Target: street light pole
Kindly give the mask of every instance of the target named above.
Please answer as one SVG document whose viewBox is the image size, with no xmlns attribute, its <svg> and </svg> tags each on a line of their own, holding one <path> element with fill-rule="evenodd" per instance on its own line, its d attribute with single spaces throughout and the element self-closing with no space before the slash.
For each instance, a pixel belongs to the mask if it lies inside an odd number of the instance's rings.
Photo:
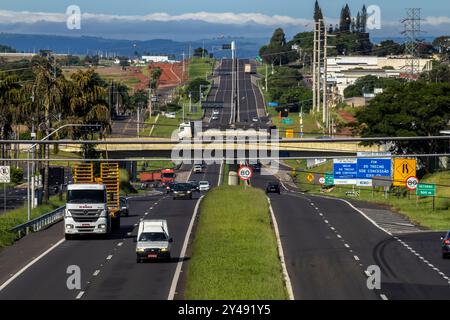
<svg viewBox="0 0 450 320">
<path fill-rule="evenodd" d="M 30 197 L 31 193 L 30 188 L 31 190 L 30 175 L 30 153 L 35 150 L 34 149 L 37 145 L 37 143 L 34 143 L 27 151 L 27 218 L 29 222 L 31 219 L 31 201 Z M 51 136 L 64 128 L 69 127 L 102 127 L 99 125 L 75 124 L 67 124 L 58 128 L 40 140 L 40 141 L 44 141 L 46 140 Z M 34 184 L 33 187 L 34 189 Z"/>
</svg>

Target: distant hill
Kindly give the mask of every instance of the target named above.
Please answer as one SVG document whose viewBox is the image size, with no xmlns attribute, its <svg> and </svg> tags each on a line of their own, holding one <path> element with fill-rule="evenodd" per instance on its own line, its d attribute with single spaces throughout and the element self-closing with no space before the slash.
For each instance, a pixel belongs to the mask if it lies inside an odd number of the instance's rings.
<svg viewBox="0 0 450 320">
<path fill-rule="evenodd" d="M 16 50 L 9 46 L 0 44 L 0 53 L 15 53 L 16 51 Z"/>
<path fill-rule="evenodd" d="M 161 54 L 174 55 L 177 59 L 181 58 L 183 51 L 187 56 L 190 46 L 193 53 L 194 49 L 204 45 L 206 49 L 217 57 L 230 56 L 230 51 L 221 51 L 221 45 L 225 43 L 229 43 L 232 39 L 210 39 L 188 42 L 180 42 L 164 39 L 157 39 L 145 41 L 120 40 L 81 36 L 82 37 L 18 34 L 0 33 L 0 43 L 14 48 L 19 52 L 37 52 L 42 49 L 51 50 L 56 53 L 82 55 L 102 53 L 103 55 L 112 54 L 127 56 L 134 56 L 135 52 L 141 55 L 148 54 L 156 55 Z M 238 44 L 238 56 L 242 58 L 254 58 L 257 54 L 260 46 L 268 40 L 266 39 L 256 39 L 238 38 L 236 40 Z"/>
</svg>

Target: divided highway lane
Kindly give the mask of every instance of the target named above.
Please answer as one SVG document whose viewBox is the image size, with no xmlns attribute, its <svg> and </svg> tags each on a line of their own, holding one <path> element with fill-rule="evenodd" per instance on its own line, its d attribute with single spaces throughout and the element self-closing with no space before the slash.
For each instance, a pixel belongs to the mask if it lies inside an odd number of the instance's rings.
<svg viewBox="0 0 450 320">
<path fill-rule="evenodd" d="M 52 251 L 25 271 L 0 292 L 0 300 L 13 299 L 141 299 L 167 299 L 183 244 L 199 195 L 192 200 L 174 200 L 166 194 L 159 196 L 137 198 L 130 200 L 130 217 L 122 217 L 122 224 L 120 232 L 116 233 L 109 239 L 83 239 L 71 241 L 64 241 Z M 159 218 L 167 219 L 171 234 L 174 239 L 172 255 L 173 259 L 169 262 L 136 264 L 135 255 L 135 244 L 134 239 L 140 219 L 156 219 Z M 66 284 L 68 276 L 66 270 L 69 265 L 79 266 L 81 270 L 81 290 L 68 290 Z M 217 185 L 220 169 L 219 165 L 208 166 L 207 171 L 201 174 L 191 175 L 190 180 L 209 180 L 212 186 Z"/>
<path fill-rule="evenodd" d="M 450 271 L 441 265 L 448 261 L 442 261 L 436 271 L 421 259 L 428 259 L 422 256 L 414 243 L 411 244 L 412 251 L 399 241 L 403 238 L 407 244 L 422 236 L 405 235 L 396 239 L 378 228 L 371 222 L 344 202 L 338 200 L 284 191 L 281 195 L 270 195 L 272 206 L 278 223 L 287 266 L 296 299 L 450 299 L 450 286 L 448 280 L 443 277 Z M 378 265 L 381 270 L 381 290 L 368 290 L 366 284 L 366 276 L 364 272 L 370 265 Z M 266 182 L 276 178 L 258 176 L 253 179 L 253 184 L 258 187 L 264 187 Z M 439 250 L 438 244 L 434 250 Z M 443 272 L 444 276 L 438 273 Z"/>
<path fill-rule="evenodd" d="M 218 76 L 219 80 L 210 92 L 207 98 L 207 102 L 214 102 L 218 104 L 222 104 L 223 108 L 217 108 L 220 112 L 219 119 L 215 120 L 211 119 L 213 109 L 208 109 L 205 115 L 210 121 L 210 127 L 221 125 L 225 126 L 229 124 L 231 119 L 231 101 L 232 81 L 232 77 L 231 73 L 232 69 L 232 59 L 222 59 L 218 67 L 215 72 Z"/>
<path fill-rule="evenodd" d="M 258 106 L 261 99 L 256 98 L 260 94 L 252 83 L 251 78 L 251 74 L 245 73 L 245 64 L 251 64 L 250 59 L 242 59 L 238 61 L 238 81 L 239 117 L 238 122 L 246 122 L 250 123 L 255 118 L 259 119 L 258 112 Z"/>
</svg>

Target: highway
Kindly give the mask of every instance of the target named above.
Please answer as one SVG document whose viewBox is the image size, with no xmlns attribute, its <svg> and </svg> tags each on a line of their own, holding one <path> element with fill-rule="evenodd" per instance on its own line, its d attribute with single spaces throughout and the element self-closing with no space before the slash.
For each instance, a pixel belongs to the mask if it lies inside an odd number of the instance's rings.
<svg viewBox="0 0 450 320">
<path fill-rule="evenodd" d="M 363 299 L 374 300 L 389 299 L 393 300 L 416 299 L 450 299 L 450 283 L 447 277 L 450 273 L 450 262 L 442 259 L 440 253 L 440 232 L 426 232 L 397 235 L 390 235 L 376 226 L 359 212 L 341 200 L 303 194 L 289 187 L 289 190 L 283 189 L 281 195 L 271 193 L 269 196 L 278 225 L 288 271 L 292 285 L 295 299 L 306 300 L 345 300 Z M 378 265 L 381 270 L 381 290 L 369 290 L 366 285 L 367 279 L 365 272 L 370 265 Z M 255 187 L 264 188 L 267 182 L 277 179 L 272 176 L 257 175 L 252 182 Z"/>
<path fill-rule="evenodd" d="M 0 253 L 0 261 L 25 261 L 37 256 L 50 247 L 52 243 L 56 243 L 54 249 L 24 271 L 0 291 L 0 300 L 11 299 L 52 299 L 60 300 L 83 299 L 99 299 L 103 300 L 122 299 L 164 300 L 168 298 L 183 244 L 200 194 L 195 195 L 193 200 L 175 200 L 165 194 L 130 199 L 130 217 L 122 217 L 120 230 L 108 239 L 86 238 L 70 241 L 63 240 L 63 224 L 59 223 L 45 231 L 34 234 L 34 242 L 40 243 L 42 248 L 36 247 L 34 252 L 27 252 L 30 256 L 25 260 L 20 249 L 21 240 L 11 248 Z M 169 230 L 174 240 L 172 251 L 172 261 L 166 262 L 136 263 L 135 244 L 134 240 L 140 219 L 161 219 L 168 219 Z M 81 272 L 81 290 L 68 290 L 66 282 L 69 275 L 65 272 L 70 265 L 80 266 Z M 217 185 L 220 169 L 220 165 L 210 165 L 203 174 L 190 174 L 189 180 L 209 180 L 212 186 Z M 5 263 L 0 268 L 2 274 L 16 274 L 22 266 Z M 3 276 L 1 283 L 5 281 Z"/>
</svg>

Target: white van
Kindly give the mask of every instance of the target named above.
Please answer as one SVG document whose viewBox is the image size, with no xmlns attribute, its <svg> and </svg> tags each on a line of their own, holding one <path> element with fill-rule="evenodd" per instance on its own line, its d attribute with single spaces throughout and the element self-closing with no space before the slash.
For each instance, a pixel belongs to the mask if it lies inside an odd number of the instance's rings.
<svg viewBox="0 0 450 320">
<path fill-rule="evenodd" d="M 140 222 L 138 230 L 136 250 L 137 258 L 137 263 L 139 263 L 143 260 L 158 259 L 163 259 L 170 260 L 171 256 L 171 244 L 173 241 L 170 236 L 166 220 L 144 220 Z"/>
</svg>

